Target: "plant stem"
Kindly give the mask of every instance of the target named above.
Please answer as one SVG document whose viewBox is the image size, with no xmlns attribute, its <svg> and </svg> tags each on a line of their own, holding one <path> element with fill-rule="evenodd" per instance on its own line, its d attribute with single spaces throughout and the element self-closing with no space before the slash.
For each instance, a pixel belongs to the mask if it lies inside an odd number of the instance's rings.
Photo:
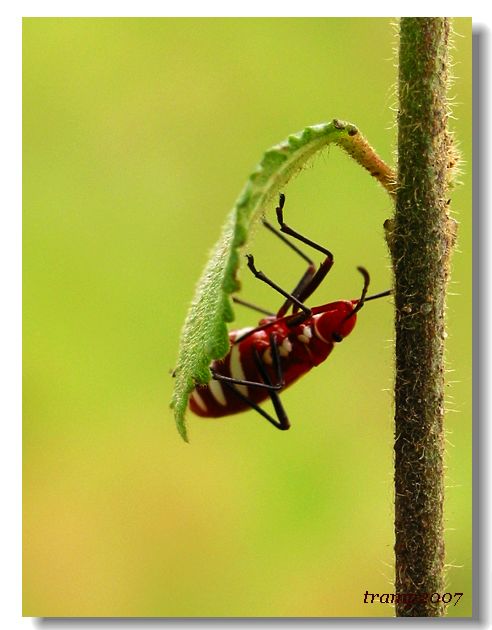
<svg viewBox="0 0 492 630">
<path fill-rule="evenodd" d="M 450 27 L 448 18 L 402 18 L 400 24 L 398 145 L 398 166 L 395 216 L 388 229 L 388 241 L 392 254 L 395 278 L 396 337 L 395 430 L 395 515 L 396 594 L 429 594 L 429 597 L 407 598 L 396 603 L 396 616 L 440 616 L 444 614 L 443 603 L 431 601 L 430 594 L 444 592 L 444 550 L 443 527 L 444 384 L 445 294 L 449 271 L 449 257 L 454 239 L 454 223 L 448 216 L 447 193 L 450 163 L 455 164 L 453 147 L 447 127 L 448 42 Z"/>
</svg>

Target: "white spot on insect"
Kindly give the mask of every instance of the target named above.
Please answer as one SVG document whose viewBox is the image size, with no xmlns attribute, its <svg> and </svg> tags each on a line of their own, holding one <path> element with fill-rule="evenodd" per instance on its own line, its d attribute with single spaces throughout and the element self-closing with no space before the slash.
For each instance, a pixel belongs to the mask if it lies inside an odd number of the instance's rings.
<svg viewBox="0 0 492 630">
<path fill-rule="evenodd" d="M 272 355 L 270 346 L 268 347 L 263 354 L 263 359 L 264 363 L 268 365 L 272 365 L 273 363 Z"/>
<path fill-rule="evenodd" d="M 303 326 L 301 330 L 302 332 L 297 336 L 298 340 L 307 345 L 312 337 L 312 331 L 310 327 L 308 326 Z"/>
<path fill-rule="evenodd" d="M 253 327 L 246 327 L 244 328 L 235 330 L 234 332 L 235 334 L 232 341 L 236 341 L 254 329 Z"/>
<path fill-rule="evenodd" d="M 322 314 L 313 317 L 314 331 L 315 335 L 322 341 L 326 343 L 332 343 L 332 342 L 325 339 L 320 333 L 317 325 L 318 321 L 322 315 Z"/>
<path fill-rule="evenodd" d="M 216 401 L 222 406 L 226 406 L 227 402 L 224 393 L 221 383 L 217 380 L 212 378 L 208 385 L 211 392 Z"/>
<path fill-rule="evenodd" d="M 246 380 L 245 374 L 242 366 L 240 353 L 238 344 L 232 346 L 230 358 L 230 371 L 231 377 L 237 380 Z M 248 397 L 248 387 L 243 385 L 239 385 L 235 384 L 235 388 L 244 395 Z"/>
<path fill-rule="evenodd" d="M 288 338 L 287 336 L 283 341 L 281 345 L 279 347 L 279 353 L 281 357 L 287 357 L 290 352 L 291 352 L 292 348 L 292 344 Z"/>
<path fill-rule="evenodd" d="M 201 411 L 207 412 L 207 407 L 202 398 L 196 389 L 195 389 L 192 394 L 193 399 L 197 405 L 199 407 L 203 410 Z"/>
</svg>

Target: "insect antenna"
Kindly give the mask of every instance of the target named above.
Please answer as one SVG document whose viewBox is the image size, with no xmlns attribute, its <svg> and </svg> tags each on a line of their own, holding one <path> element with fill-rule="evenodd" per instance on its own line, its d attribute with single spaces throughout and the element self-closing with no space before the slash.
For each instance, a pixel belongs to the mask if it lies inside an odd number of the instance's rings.
<svg viewBox="0 0 492 630">
<path fill-rule="evenodd" d="M 359 311 L 360 311 L 364 304 L 366 299 L 366 297 L 370 282 L 370 277 L 368 272 L 363 266 L 358 266 L 357 269 L 363 276 L 364 280 L 364 283 L 360 298 L 357 303 L 353 308 L 351 312 L 344 318 L 344 322 L 353 316 Z"/>
<path fill-rule="evenodd" d="M 357 303 L 352 310 L 346 317 L 344 321 L 348 320 L 350 318 L 359 311 L 360 311 L 366 302 L 372 300 L 388 296 L 392 294 L 392 290 L 388 290 L 380 293 L 367 296 L 367 292 L 369 287 L 370 281 L 370 277 L 368 272 L 363 266 L 358 266 L 357 268 L 359 272 L 363 275 L 364 283 L 360 298 Z"/>
<path fill-rule="evenodd" d="M 379 293 L 371 295 L 372 296 L 365 297 L 364 302 L 365 303 L 372 300 L 377 299 L 391 295 L 392 295 L 393 291 L 390 289 Z"/>
</svg>

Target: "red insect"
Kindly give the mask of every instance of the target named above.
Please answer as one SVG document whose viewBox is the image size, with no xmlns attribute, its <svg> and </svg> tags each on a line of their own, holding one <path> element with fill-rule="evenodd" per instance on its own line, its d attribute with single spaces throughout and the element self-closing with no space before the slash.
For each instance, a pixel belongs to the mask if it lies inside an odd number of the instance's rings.
<svg viewBox="0 0 492 630">
<path fill-rule="evenodd" d="M 366 298 L 370 275 L 364 268 L 358 267 L 364 278 L 364 286 L 360 298 L 353 300 L 342 300 L 311 308 L 303 303 L 317 288 L 326 276 L 333 264 L 333 256 L 330 251 L 296 232 L 283 222 L 283 212 L 285 197 L 282 193 L 276 212 L 281 231 L 323 253 L 325 258 L 317 270 L 312 260 L 265 220 L 264 225 L 307 261 L 308 268 L 291 294 L 286 292 L 255 267 L 253 255 L 247 255 L 249 268 L 258 279 L 266 283 L 286 298 L 276 315 L 235 298 L 235 302 L 248 306 L 266 314 L 257 327 L 231 331 L 229 335 L 231 347 L 227 356 L 223 359 L 213 361 L 211 365 L 212 378 L 208 384 L 197 386 L 190 395 L 189 406 L 194 413 L 203 417 L 219 417 L 233 414 L 253 408 L 277 428 L 283 430 L 289 429 L 290 424 L 278 394 L 314 367 L 325 361 L 337 343 L 341 342 L 354 328 L 358 312 L 366 301 L 389 295 L 390 290 Z M 271 398 L 277 419 L 271 416 L 258 405 L 267 398 Z"/>
</svg>

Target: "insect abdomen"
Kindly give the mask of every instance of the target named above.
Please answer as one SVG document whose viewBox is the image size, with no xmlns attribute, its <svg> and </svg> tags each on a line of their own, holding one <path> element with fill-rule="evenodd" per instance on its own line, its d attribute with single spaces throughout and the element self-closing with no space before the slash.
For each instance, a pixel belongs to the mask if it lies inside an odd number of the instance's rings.
<svg viewBox="0 0 492 630">
<path fill-rule="evenodd" d="M 235 393 L 228 384 L 212 378 L 207 385 L 195 387 L 190 397 L 190 409 L 196 414 L 203 417 L 220 417 L 237 413 L 247 410 L 251 407 Z M 221 361 L 215 361 L 211 366 L 214 372 L 223 376 L 240 380 L 248 380 L 254 382 L 261 382 L 261 379 L 254 365 L 245 357 L 240 344 L 231 345 L 231 350 L 225 359 Z M 259 404 L 269 396 L 267 390 L 255 387 L 236 384 L 232 386 L 245 396 Z"/>
<path fill-rule="evenodd" d="M 274 368 L 269 335 L 273 332 L 276 336 L 285 389 L 313 367 L 323 361 L 329 353 L 332 346 L 321 342 L 313 334 L 311 326 L 306 324 L 289 330 L 280 325 L 266 330 L 260 330 L 240 340 L 246 331 L 235 331 L 231 333 L 231 350 L 224 360 L 212 362 L 211 370 L 219 375 L 241 381 L 245 380 L 256 383 L 264 383 L 254 359 L 254 353 L 257 353 L 269 375 L 271 383 L 277 383 L 278 377 Z M 203 417 L 220 417 L 246 411 L 251 405 L 233 391 L 232 387 L 249 400 L 258 404 L 268 398 L 269 394 L 266 388 L 236 384 L 232 386 L 217 379 L 212 379 L 207 385 L 197 386 L 190 396 L 190 408 L 196 414 Z"/>
</svg>

